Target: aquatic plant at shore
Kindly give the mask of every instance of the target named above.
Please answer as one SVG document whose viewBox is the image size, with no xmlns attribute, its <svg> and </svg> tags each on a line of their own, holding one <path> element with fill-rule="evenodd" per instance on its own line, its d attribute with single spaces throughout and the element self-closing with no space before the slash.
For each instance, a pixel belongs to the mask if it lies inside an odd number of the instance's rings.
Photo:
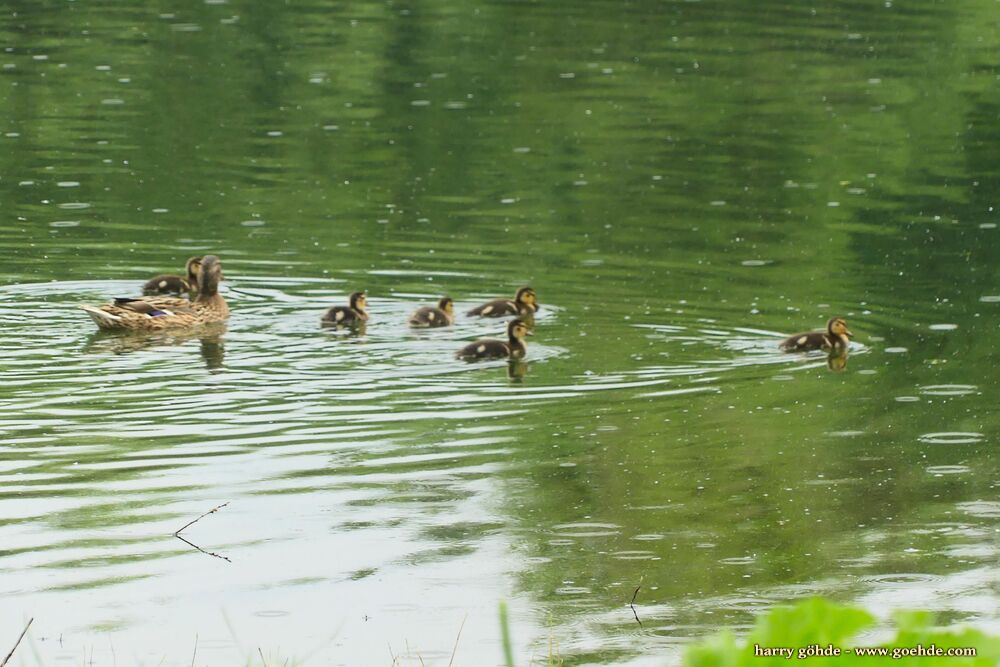
<svg viewBox="0 0 1000 667">
<path fill-rule="evenodd" d="M 1000 664 L 1000 638 L 971 628 L 943 628 L 934 626 L 932 613 L 924 612 L 897 612 L 894 616 L 896 635 L 889 641 L 858 639 L 858 632 L 875 627 L 876 618 L 862 609 L 838 604 L 821 598 L 812 598 L 788 607 L 775 608 L 759 618 L 745 641 L 739 641 L 731 631 L 726 631 L 691 646 L 684 652 L 683 667 L 764 667 L 785 664 L 790 660 L 808 660 L 811 667 L 834 664 L 855 666 L 891 664 L 905 666 L 936 667 L 959 665 L 974 667 L 993 667 Z M 975 655 L 957 656 L 956 651 Z"/>
</svg>

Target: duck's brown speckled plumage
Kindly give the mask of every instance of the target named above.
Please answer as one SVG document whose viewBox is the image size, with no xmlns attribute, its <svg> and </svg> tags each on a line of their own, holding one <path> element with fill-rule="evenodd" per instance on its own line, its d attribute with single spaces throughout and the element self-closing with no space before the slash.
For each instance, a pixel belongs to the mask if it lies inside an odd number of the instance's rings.
<svg viewBox="0 0 1000 667">
<path fill-rule="evenodd" d="M 145 283 L 141 291 L 146 295 L 190 293 L 198 289 L 198 277 L 203 257 L 196 256 L 188 259 L 186 263 L 186 277 L 170 274 L 164 274 L 156 276 Z"/>
<path fill-rule="evenodd" d="M 113 303 L 100 306 L 82 305 L 81 309 L 85 310 L 99 328 L 107 330 L 136 330 L 155 331 L 178 327 L 189 327 L 226 320 L 229 315 L 229 307 L 218 291 L 219 283 L 222 279 L 221 265 L 217 256 L 209 255 L 202 258 L 198 279 L 198 297 L 192 300 L 160 296 L 149 296 L 133 298 L 116 298 Z"/>
<path fill-rule="evenodd" d="M 534 289 L 527 285 L 518 289 L 514 299 L 497 299 L 481 305 L 468 311 L 468 316 L 491 317 L 500 317 L 515 315 L 524 317 L 533 315 L 540 307 L 537 300 L 537 296 Z"/>
<path fill-rule="evenodd" d="M 322 316 L 321 321 L 324 326 L 351 326 L 363 323 L 368 320 L 366 294 L 363 292 L 355 292 L 349 296 L 349 306 L 336 306 L 332 307 Z"/>
<path fill-rule="evenodd" d="M 849 345 L 849 340 L 853 335 L 847 328 L 847 323 L 843 318 L 835 317 L 828 320 L 826 332 L 804 332 L 790 336 L 782 341 L 780 348 L 785 351 L 792 352 L 817 350 L 834 351 L 846 350 Z"/>
<path fill-rule="evenodd" d="M 456 353 L 456 357 L 469 361 L 485 359 L 510 358 L 516 359 L 523 358 L 526 353 L 526 346 L 524 342 L 524 337 L 532 334 L 526 323 L 520 319 L 514 319 L 508 323 L 507 329 L 508 341 L 493 339 L 481 339 L 467 345 Z"/>
<path fill-rule="evenodd" d="M 414 328 L 425 328 L 444 327 L 453 324 L 454 320 L 454 304 L 451 298 L 444 296 L 438 302 L 436 307 L 428 306 L 419 308 L 411 314 L 408 321 L 410 326 Z"/>
</svg>

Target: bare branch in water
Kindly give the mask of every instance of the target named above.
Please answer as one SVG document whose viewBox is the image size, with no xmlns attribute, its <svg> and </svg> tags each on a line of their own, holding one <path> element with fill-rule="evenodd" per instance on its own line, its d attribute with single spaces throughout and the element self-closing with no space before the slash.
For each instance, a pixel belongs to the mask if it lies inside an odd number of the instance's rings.
<svg viewBox="0 0 1000 667">
<path fill-rule="evenodd" d="M 6 666 L 16 650 L 33 621 L 33 616 L 28 622 L 15 643 L 15 644 L 11 650 L 3 660 L 0 664 L 0 667 Z"/>
<path fill-rule="evenodd" d="M 174 536 L 178 539 L 184 542 L 190 546 L 203 553 L 226 561 L 230 563 L 232 562 L 231 559 L 223 555 L 208 551 L 193 543 L 186 539 L 182 536 L 174 534 Z"/>
<path fill-rule="evenodd" d="M 195 523 L 199 521 L 203 518 L 208 515 L 216 512 L 229 504 L 228 500 L 227 502 L 215 507 L 201 515 L 195 519 L 186 524 L 176 531 L 173 535 L 178 536 L 184 530 Z"/>
<path fill-rule="evenodd" d="M 634 603 L 641 586 L 638 586 L 635 590 L 632 599 L 630 603 L 630 607 L 632 610 L 636 620 L 640 627 L 642 627 L 642 623 L 638 616 Z"/>
<path fill-rule="evenodd" d="M 206 512 L 195 519 L 189 522 L 173 533 L 173 536 L 199 551 L 208 555 L 219 558 L 231 563 L 232 562 L 228 557 L 212 552 L 207 551 L 183 537 L 179 534 L 185 529 L 209 515 L 216 512 L 229 504 L 228 500 L 227 502 L 217 506 Z M 194 650 L 197 651 L 197 643 Z M 195 659 L 193 655 L 192 661 Z"/>
<path fill-rule="evenodd" d="M 460 626 L 449 662 L 447 667 L 452 667 L 453 662 L 456 654 L 459 642 L 464 625 L 467 618 L 467 613 L 463 618 L 463 620 Z"/>
</svg>

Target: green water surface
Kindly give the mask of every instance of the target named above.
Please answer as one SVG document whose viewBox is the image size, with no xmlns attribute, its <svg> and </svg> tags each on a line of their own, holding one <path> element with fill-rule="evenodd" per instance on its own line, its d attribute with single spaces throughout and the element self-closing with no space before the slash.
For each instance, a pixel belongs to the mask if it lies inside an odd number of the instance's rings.
<svg viewBox="0 0 1000 667">
<path fill-rule="evenodd" d="M 0 8 L 0 647 L 11 645 L 29 617 L 35 622 L 12 664 L 219 664 L 438 664 L 491 665 L 501 662 L 496 604 L 508 600 L 519 664 L 560 654 L 568 664 L 672 665 L 686 642 L 724 627 L 746 628 L 762 609 L 817 592 L 883 613 L 899 607 L 934 610 L 946 621 L 1000 628 L 997 374 L 1000 290 L 1000 6 L 992 0 L 793 3 L 773 1 L 420 2 L 12 0 Z M 135 293 L 146 279 L 203 252 L 220 255 L 232 317 L 226 328 L 150 337 L 101 335 L 77 305 Z M 460 363 L 452 353 L 470 339 L 501 334 L 503 322 L 462 318 L 450 329 L 411 333 L 405 315 L 447 293 L 465 308 L 534 285 L 542 304 L 524 366 Z M 821 327 L 834 314 L 847 318 L 856 338 L 844 369 L 821 356 L 779 353 L 780 335 Z M 319 315 L 357 289 L 368 290 L 373 318 L 362 336 L 320 329 Z M 189 520 L 229 502 L 182 533 L 200 551 L 172 535 Z"/>
</svg>

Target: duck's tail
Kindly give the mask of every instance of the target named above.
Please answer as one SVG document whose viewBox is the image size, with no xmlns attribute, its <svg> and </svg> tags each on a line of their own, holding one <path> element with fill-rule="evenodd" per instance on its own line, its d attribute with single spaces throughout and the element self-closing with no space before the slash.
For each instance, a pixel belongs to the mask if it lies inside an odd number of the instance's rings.
<svg viewBox="0 0 1000 667">
<path fill-rule="evenodd" d="M 121 317 L 114 315 L 94 306 L 85 305 L 78 306 L 87 313 L 98 327 L 102 329 L 115 329 L 120 328 Z"/>
</svg>

